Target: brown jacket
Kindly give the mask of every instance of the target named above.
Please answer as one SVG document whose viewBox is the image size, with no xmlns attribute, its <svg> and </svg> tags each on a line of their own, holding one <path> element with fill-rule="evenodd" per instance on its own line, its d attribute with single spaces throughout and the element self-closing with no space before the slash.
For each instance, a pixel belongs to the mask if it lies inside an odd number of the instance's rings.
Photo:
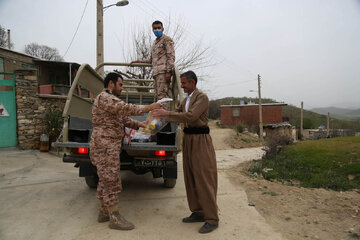
<svg viewBox="0 0 360 240">
<path fill-rule="evenodd" d="M 208 126 L 208 117 L 209 101 L 207 95 L 203 93 L 197 89 L 195 89 L 191 97 L 188 112 L 185 111 L 185 106 L 187 99 L 185 98 L 182 102 L 180 106 L 173 112 L 169 112 L 168 116 L 166 116 L 166 120 L 170 122 L 180 122 L 185 123 L 185 127 L 204 127 Z"/>
<path fill-rule="evenodd" d="M 172 70 L 174 66 L 175 58 L 174 42 L 171 38 L 163 34 L 160 38 L 155 39 L 155 40 L 152 46 L 150 59 L 142 61 L 140 62 L 147 63 L 151 63 L 153 68 L 153 76 L 155 76 L 159 74 L 165 73 Z"/>
</svg>

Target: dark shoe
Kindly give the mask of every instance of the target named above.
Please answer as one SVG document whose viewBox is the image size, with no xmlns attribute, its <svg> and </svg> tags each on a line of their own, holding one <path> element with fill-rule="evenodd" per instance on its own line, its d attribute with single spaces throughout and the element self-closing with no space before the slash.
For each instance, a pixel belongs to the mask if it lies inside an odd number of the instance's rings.
<svg viewBox="0 0 360 240">
<path fill-rule="evenodd" d="M 199 233 L 207 233 L 211 232 L 217 228 L 218 228 L 218 227 L 217 223 L 216 225 L 210 224 L 206 222 L 199 230 Z"/>
<path fill-rule="evenodd" d="M 204 222 L 204 220 L 205 222 L 204 217 L 202 217 L 196 214 L 197 213 L 192 213 L 190 216 L 182 219 L 182 222 L 187 223 L 202 222 Z"/>
<path fill-rule="evenodd" d="M 118 211 L 117 211 L 110 213 L 110 220 L 109 227 L 113 229 L 122 230 L 131 230 L 135 228 L 135 227 L 132 223 L 128 221 L 123 217 L 122 217 Z"/>
<path fill-rule="evenodd" d="M 105 207 L 101 207 L 98 215 L 98 222 L 101 223 L 105 222 L 110 220 L 109 214 L 107 209 Z"/>
</svg>

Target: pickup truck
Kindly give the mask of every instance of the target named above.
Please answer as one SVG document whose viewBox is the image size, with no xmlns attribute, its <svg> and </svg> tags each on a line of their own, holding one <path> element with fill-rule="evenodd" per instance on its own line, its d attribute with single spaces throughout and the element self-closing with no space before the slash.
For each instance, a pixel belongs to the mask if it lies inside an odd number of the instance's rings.
<svg viewBox="0 0 360 240">
<path fill-rule="evenodd" d="M 102 91 L 104 78 L 95 71 L 101 67 L 107 65 L 129 67 L 152 67 L 148 64 L 110 63 L 102 63 L 94 69 L 87 64 L 81 65 L 73 82 L 69 91 L 63 112 L 64 124 L 63 130 L 57 141 L 53 144 L 57 148 L 62 148 L 65 152 L 63 158 L 63 162 L 68 163 L 74 163 L 75 167 L 79 168 L 79 176 L 84 177 L 87 185 L 91 188 L 96 188 L 98 181 L 98 177 L 96 167 L 92 165 L 89 155 L 90 150 L 90 139 L 92 131 L 91 117 L 91 110 L 94 97 Z M 119 157 L 121 164 L 121 170 L 133 171 L 136 174 L 144 174 L 151 171 L 154 178 L 163 178 L 165 187 L 172 188 L 176 185 L 177 173 L 177 155 L 181 148 L 182 131 L 178 123 L 169 123 L 148 142 L 132 142 L 129 144 L 123 144 L 122 151 Z M 153 79 L 124 78 L 124 89 L 121 94 L 120 98 L 127 103 L 147 105 L 154 102 L 155 98 Z M 170 96 L 173 100 L 170 107 L 174 109 L 183 98 L 183 93 L 180 85 L 179 70 L 175 67 L 173 71 L 173 75 L 169 92 Z M 76 93 L 79 86 L 89 91 L 89 96 L 80 96 Z M 143 116 L 131 117 L 138 120 L 142 121 L 147 118 L 147 113 Z"/>
</svg>

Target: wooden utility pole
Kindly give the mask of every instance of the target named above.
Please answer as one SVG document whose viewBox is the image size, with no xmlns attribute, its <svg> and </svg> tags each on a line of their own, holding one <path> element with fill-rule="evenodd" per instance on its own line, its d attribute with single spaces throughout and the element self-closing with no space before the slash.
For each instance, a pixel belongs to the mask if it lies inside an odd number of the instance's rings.
<svg viewBox="0 0 360 240">
<path fill-rule="evenodd" d="M 300 139 L 303 140 L 303 100 L 301 103 L 301 109 L 300 124 Z"/>
<path fill-rule="evenodd" d="M 98 65 L 104 62 L 104 47 L 103 40 L 104 42 L 103 35 L 103 0 L 97 0 L 97 17 L 96 21 L 97 25 L 96 42 L 96 47 L 97 45 L 96 52 L 96 61 L 97 65 Z M 102 76 L 104 75 L 104 68 L 102 67 L 98 69 L 98 73 Z"/>
<path fill-rule="evenodd" d="M 11 47 L 11 43 L 10 39 L 11 41 L 10 36 L 10 29 L 7 30 L 8 42 L 8 48 L 10 51 Z"/>
<path fill-rule="evenodd" d="M 326 137 L 329 137 L 330 131 L 329 133 L 330 128 L 329 130 L 330 116 L 328 111 L 327 122 L 327 130 Z"/>
<path fill-rule="evenodd" d="M 259 104 L 259 133 L 260 141 L 263 141 L 263 127 L 262 110 L 261 93 L 261 82 L 260 84 L 261 78 L 259 74 L 258 75 L 258 88 Z"/>
</svg>

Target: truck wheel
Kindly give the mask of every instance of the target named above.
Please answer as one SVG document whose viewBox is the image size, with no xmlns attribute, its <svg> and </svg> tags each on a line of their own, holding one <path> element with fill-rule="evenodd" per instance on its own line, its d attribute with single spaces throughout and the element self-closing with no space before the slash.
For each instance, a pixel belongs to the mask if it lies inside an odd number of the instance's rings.
<svg viewBox="0 0 360 240">
<path fill-rule="evenodd" d="M 176 184 L 176 179 L 164 179 L 164 186 L 167 188 L 174 188 Z"/>
<path fill-rule="evenodd" d="M 97 175 L 92 175 L 94 176 L 85 176 L 85 180 L 88 187 L 92 188 L 96 188 L 99 180 Z"/>
</svg>

